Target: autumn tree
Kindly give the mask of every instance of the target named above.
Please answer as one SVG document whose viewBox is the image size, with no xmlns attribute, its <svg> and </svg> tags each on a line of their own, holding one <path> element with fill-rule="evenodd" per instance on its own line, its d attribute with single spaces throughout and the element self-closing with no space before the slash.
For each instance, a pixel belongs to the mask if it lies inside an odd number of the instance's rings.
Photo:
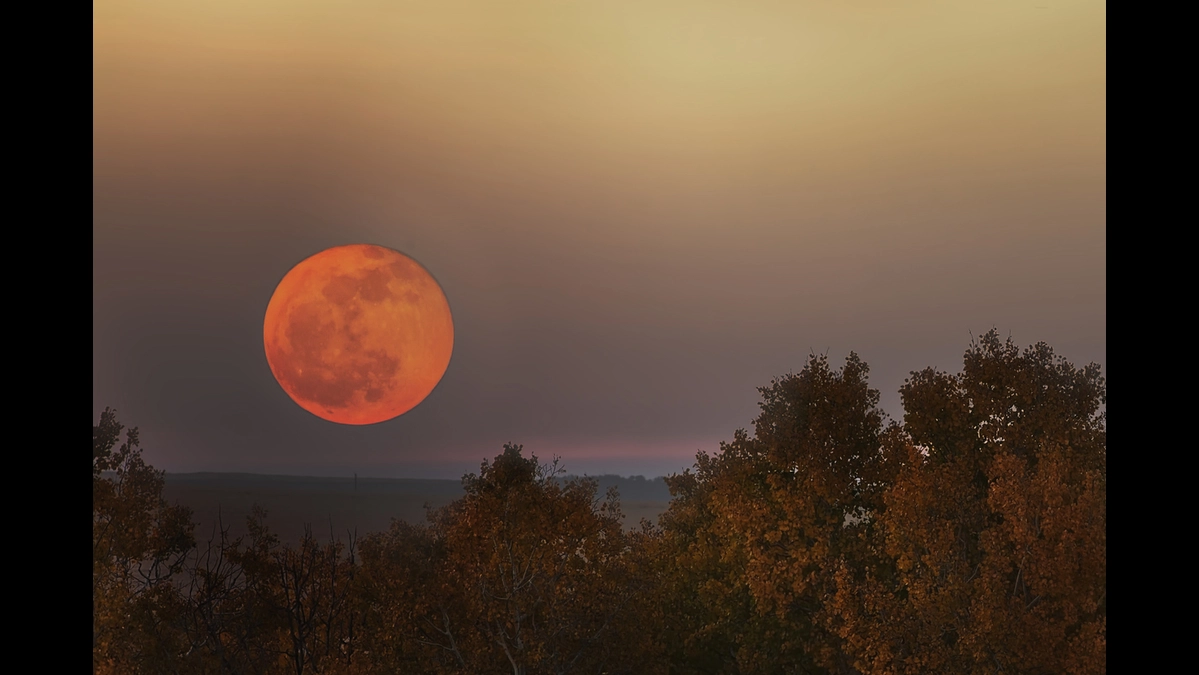
<svg viewBox="0 0 1199 675">
<path fill-rule="evenodd" d="M 660 535 L 645 542 L 655 563 L 655 600 L 663 615 L 653 627 L 661 642 L 673 672 L 692 674 L 787 672 L 804 656 L 785 640 L 785 624 L 773 613 L 761 610 L 748 585 L 745 573 L 749 552 L 744 538 L 730 526 L 717 493 L 734 494 L 763 487 L 752 460 L 743 451 L 747 438 L 739 431 L 733 443 L 724 445 L 714 457 L 701 452 L 694 467 L 666 480 L 673 496 L 668 509 L 659 519 Z"/>
<path fill-rule="evenodd" d="M 174 577 L 182 570 L 186 554 L 194 545 L 190 510 L 169 504 L 163 497 L 164 474 L 147 465 L 142 458 L 137 428 L 126 429 L 117 421 L 115 412 L 106 408 L 93 428 L 93 671 L 107 673 L 165 672 L 186 646 L 184 637 L 176 628 L 183 610 L 173 584 Z"/>
<path fill-rule="evenodd" d="M 594 480 L 561 478 L 561 471 L 512 445 L 463 481 L 465 495 L 419 524 L 396 523 L 360 544 L 319 543 L 308 530 L 298 547 L 282 546 L 256 510 L 245 537 L 231 538 L 226 529 L 203 552 L 193 547 L 188 512 L 162 500 L 162 475 L 141 462 L 136 429 L 126 433 L 107 409 L 94 429 L 93 619 L 96 672 L 257 673 L 607 673 L 904 675 L 918 673 L 1104 673 L 1106 669 L 1106 385 L 1096 365 L 1078 369 L 1041 343 L 1022 351 L 992 331 L 971 345 L 958 375 L 930 369 L 914 373 L 902 388 L 903 424 L 885 420 L 865 363 L 852 353 L 837 370 L 821 355 L 761 390 L 760 416 L 712 455 L 701 453 L 692 469 L 667 480 L 673 499 L 657 525 L 625 531 L 615 490 L 602 497 Z"/>
<path fill-rule="evenodd" d="M 360 649 L 370 672 L 410 672 L 451 673 L 459 671 L 464 660 L 456 632 L 461 633 L 462 620 L 460 595 L 448 576 L 441 574 L 445 561 L 444 538 L 436 535 L 433 527 L 394 520 L 386 532 L 368 534 L 363 540 L 357 599 L 362 608 L 363 620 Z"/>
<path fill-rule="evenodd" d="M 852 672 L 835 626 L 840 619 L 825 612 L 824 599 L 834 592 L 842 559 L 864 574 L 863 566 L 880 564 L 864 544 L 862 532 L 874 527 L 873 515 L 889 482 L 889 465 L 882 451 L 884 428 L 878 393 L 867 385 L 867 365 L 852 353 L 840 370 L 833 370 L 823 356 L 811 356 L 800 373 L 779 378 L 762 389 L 761 413 L 754 423 L 754 435 L 739 430 L 714 458 L 700 454 L 695 471 L 670 480 L 674 500 L 662 520 L 669 560 L 678 562 L 674 573 L 666 578 L 679 609 L 689 606 L 694 626 L 669 640 L 676 656 L 695 672 Z M 697 591 L 695 598 L 687 598 L 688 587 Z"/>
<path fill-rule="evenodd" d="M 638 598 L 647 597 L 629 563 L 627 542 L 615 493 L 601 501 L 594 481 L 579 478 L 559 484 L 556 467 L 522 456 L 522 447 L 508 444 L 494 462 L 484 462 L 480 474 L 464 477 L 465 497 L 431 515 L 429 526 L 419 527 L 396 523 L 388 534 L 364 539 L 362 550 L 365 592 L 374 610 L 366 616 L 371 625 L 370 651 L 382 669 L 453 673 L 509 673 L 514 674 L 597 672 L 651 672 L 644 657 L 651 649 L 650 637 L 638 629 Z"/>
<path fill-rule="evenodd" d="M 992 331 L 974 343 L 966 353 L 962 373 L 954 375 L 929 369 L 914 374 L 902 388 L 906 457 L 884 499 L 875 545 L 894 561 L 895 577 L 862 582 L 846 578 L 836 597 L 836 610 L 845 620 L 841 630 L 863 673 L 1097 673 L 1106 672 L 1106 384 L 1095 364 L 1079 370 L 1041 343 L 1022 351 Z"/>
</svg>

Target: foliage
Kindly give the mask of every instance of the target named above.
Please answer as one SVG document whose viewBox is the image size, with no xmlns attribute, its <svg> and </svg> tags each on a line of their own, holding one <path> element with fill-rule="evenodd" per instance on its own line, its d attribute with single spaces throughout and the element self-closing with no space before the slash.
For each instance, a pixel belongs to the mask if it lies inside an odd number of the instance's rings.
<svg viewBox="0 0 1199 675">
<path fill-rule="evenodd" d="M 182 569 L 185 555 L 193 545 L 191 513 L 183 507 L 168 505 L 162 495 L 163 475 L 142 461 L 137 428 L 125 430 L 111 409 L 105 409 L 93 431 L 93 671 L 98 672 L 155 672 L 175 656 L 178 636 L 168 628 L 182 610 L 171 589 L 171 576 Z"/>
<path fill-rule="evenodd" d="M 761 390 L 761 415 L 712 455 L 701 453 L 692 469 L 666 479 L 673 499 L 658 524 L 625 531 L 615 489 L 601 497 L 594 479 L 564 478 L 556 463 L 544 464 L 515 444 L 462 480 L 466 495 L 417 524 L 398 522 L 361 540 L 318 542 L 309 529 L 296 547 L 282 546 L 256 509 L 242 538 L 221 527 L 202 549 L 194 544 L 189 513 L 162 500 L 163 476 L 141 461 L 136 429 L 126 432 L 107 409 L 93 433 L 93 656 L 95 672 L 304 673 L 652 673 L 711 674 L 1106 673 L 1106 384 L 1095 365 L 1077 369 L 1041 343 L 1022 351 L 992 331 L 969 346 L 961 373 L 914 372 L 902 389 L 903 423 L 885 419 L 863 361 L 853 354 L 836 370 L 821 355 Z"/>
<path fill-rule="evenodd" d="M 374 610 L 367 616 L 385 629 L 372 631 L 372 651 L 378 664 L 393 672 L 407 666 L 429 673 L 491 673 L 644 672 L 637 650 L 646 648 L 634 614 L 639 581 L 628 558 L 629 546 L 614 493 L 599 502 L 594 481 L 575 479 L 559 485 L 556 468 L 522 456 L 520 446 L 506 445 L 503 454 L 463 480 L 466 494 L 461 501 L 432 514 L 427 528 L 396 523 L 386 535 L 366 538 L 363 545 L 363 577 Z"/>
<path fill-rule="evenodd" d="M 928 370 L 914 374 L 901 390 L 905 409 L 906 456 L 881 513 L 875 543 L 895 564 L 896 578 L 856 584 L 846 578 L 835 605 L 846 621 L 842 634 L 852 641 L 859 669 L 872 672 L 1037 673 L 1093 673 L 1106 671 L 1106 388 L 1097 366 L 1076 369 L 1041 343 L 1022 352 L 1009 340 L 1002 343 L 993 330 L 968 349 L 962 373 L 954 375 Z"/>
<path fill-rule="evenodd" d="M 849 670 L 840 639 L 823 607 L 823 599 L 835 590 L 839 560 L 850 560 L 855 567 L 874 562 L 863 547 L 862 533 L 873 527 L 872 517 L 888 484 L 888 464 L 879 447 L 884 428 L 878 393 L 866 385 L 867 365 L 852 353 L 842 369 L 834 371 L 823 356 L 812 356 L 799 374 L 780 378 L 760 390 L 763 398 L 753 437 L 739 430 L 717 457 L 698 456 L 697 472 L 674 479 L 675 499 L 663 520 L 670 560 L 688 561 L 678 572 L 682 582 L 674 594 L 681 595 L 686 587 L 702 589 L 689 616 L 699 619 L 676 645 L 676 659 L 698 672 L 841 672 Z"/>
</svg>

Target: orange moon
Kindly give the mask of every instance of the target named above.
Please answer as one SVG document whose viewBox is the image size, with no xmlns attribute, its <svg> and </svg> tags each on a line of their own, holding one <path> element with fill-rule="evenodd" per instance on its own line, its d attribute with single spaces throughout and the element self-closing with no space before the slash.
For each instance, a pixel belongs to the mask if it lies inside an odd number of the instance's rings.
<svg viewBox="0 0 1199 675">
<path fill-rule="evenodd" d="M 286 274 L 270 298 L 263 325 L 265 353 L 270 369 L 281 387 L 300 407 L 325 420 L 348 425 L 368 425 L 392 419 L 413 409 L 433 391 L 448 367 L 453 348 L 453 322 L 448 302 L 439 284 L 422 265 L 395 250 L 373 245 L 348 245 L 328 249 L 303 260 Z"/>
</svg>

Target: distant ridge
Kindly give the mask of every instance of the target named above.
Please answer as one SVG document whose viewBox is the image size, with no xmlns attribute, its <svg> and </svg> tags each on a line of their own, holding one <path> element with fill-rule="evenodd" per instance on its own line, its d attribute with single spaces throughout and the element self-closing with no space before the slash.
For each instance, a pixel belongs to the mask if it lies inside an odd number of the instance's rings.
<svg viewBox="0 0 1199 675">
<path fill-rule="evenodd" d="M 205 480 L 215 478 L 238 480 L 254 480 L 263 479 L 289 481 L 295 480 L 310 481 L 352 481 L 356 479 L 352 476 L 324 476 L 297 474 L 284 474 L 241 472 L 166 472 L 166 478 L 186 480 L 193 479 Z M 460 483 L 459 479 L 403 478 L 358 476 L 357 481 L 380 481 L 384 482 L 395 481 L 441 482 Z"/>
<path fill-rule="evenodd" d="M 460 480 L 446 479 L 296 476 L 239 472 L 165 473 L 164 496 L 168 502 L 181 504 L 192 509 L 198 538 L 205 541 L 214 534 L 218 522 L 230 527 L 234 535 L 246 533 L 246 520 L 256 503 L 268 510 L 267 523 L 286 542 L 297 543 L 306 526 L 313 526 L 318 533 L 343 536 L 352 531 L 362 534 L 387 530 L 393 518 L 415 524 L 426 522 L 428 508 L 441 508 L 462 497 L 464 491 Z M 601 501 L 609 488 L 615 486 L 619 492 L 625 527 L 636 527 L 643 517 L 653 522 L 668 507 L 670 496 L 663 478 L 648 479 L 638 476 L 599 475 L 583 477 L 597 481 L 598 497 Z M 564 482 L 576 475 L 557 476 L 557 481 Z"/>
<path fill-rule="evenodd" d="M 463 493 L 460 480 L 442 479 L 356 477 L 350 476 L 303 476 L 233 472 L 169 473 L 165 474 L 166 485 L 196 488 L 208 487 L 229 490 L 245 490 L 264 491 L 269 493 L 288 492 L 340 493 L 351 492 L 370 494 L 403 494 L 416 493 L 429 496 L 460 497 Z"/>
<path fill-rule="evenodd" d="M 402 478 L 290 475 L 241 472 L 166 472 L 165 479 L 167 486 L 263 491 L 267 493 L 296 492 L 338 493 L 348 491 L 355 491 L 368 494 L 401 494 L 416 493 L 453 499 L 461 496 L 463 491 L 460 479 Z M 639 475 L 625 476 L 614 474 L 590 475 L 569 474 L 558 478 L 563 481 L 579 478 L 596 480 L 601 497 L 612 485 L 616 487 L 622 501 L 670 501 L 670 493 L 663 477 L 648 478 Z"/>
<path fill-rule="evenodd" d="M 669 502 L 671 495 L 663 477 L 648 479 L 643 476 L 637 475 L 626 477 L 614 474 L 592 475 L 579 476 L 572 474 L 563 477 L 563 481 L 581 477 L 591 479 L 597 482 L 601 496 L 610 486 L 616 486 L 621 502 L 636 501 L 652 501 Z"/>
</svg>

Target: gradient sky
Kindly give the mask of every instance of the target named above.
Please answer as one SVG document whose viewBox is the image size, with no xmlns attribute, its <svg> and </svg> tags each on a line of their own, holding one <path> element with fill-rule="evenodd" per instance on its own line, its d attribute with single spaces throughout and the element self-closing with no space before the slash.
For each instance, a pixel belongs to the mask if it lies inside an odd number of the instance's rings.
<svg viewBox="0 0 1199 675">
<path fill-rule="evenodd" d="M 888 413 L 901 416 L 897 390 L 910 371 L 932 366 L 956 372 L 971 337 L 994 327 L 1023 345 L 1044 340 L 1076 364 L 1106 363 L 1106 7 L 1098 1 L 856 0 L 703 1 L 203 0 L 94 2 L 93 420 L 106 405 L 141 430 L 147 461 L 167 471 L 246 471 L 294 474 L 458 477 L 513 440 L 543 458 L 560 454 L 569 472 L 659 475 L 689 467 L 697 450 L 712 451 L 757 414 L 758 386 L 801 366 L 810 352 L 825 352 L 838 364 L 851 349 L 865 358 Z M 455 315 L 456 349 L 444 380 L 419 407 L 396 420 L 367 427 L 336 426 L 299 409 L 274 382 L 262 351 L 262 318 L 273 288 L 293 265 L 326 247 L 369 242 L 398 249 L 420 261 L 442 284 Z"/>
</svg>

